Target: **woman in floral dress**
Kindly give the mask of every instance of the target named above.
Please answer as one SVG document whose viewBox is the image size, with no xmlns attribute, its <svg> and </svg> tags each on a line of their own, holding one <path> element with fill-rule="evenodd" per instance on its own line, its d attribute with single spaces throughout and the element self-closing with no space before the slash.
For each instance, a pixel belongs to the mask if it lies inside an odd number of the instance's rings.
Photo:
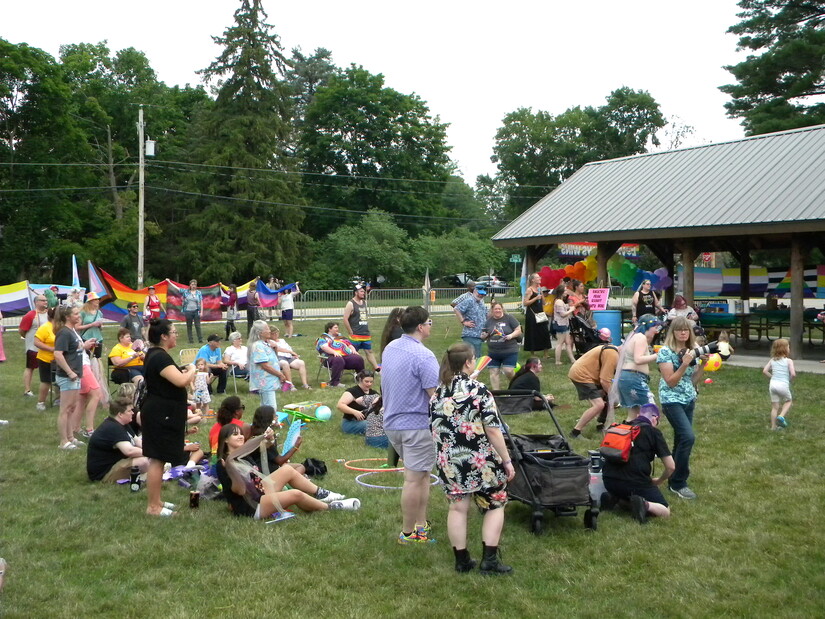
<svg viewBox="0 0 825 619">
<path fill-rule="evenodd" d="M 446 352 L 441 364 L 439 385 L 430 404 L 431 427 L 437 451 L 437 466 L 449 504 L 447 529 L 455 555 L 455 569 L 459 572 L 470 572 L 477 564 L 470 557 L 467 547 L 467 522 L 471 501 L 475 503 L 483 515 L 482 535 L 483 553 L 480 571 L 485 574 L 500 574 L 512 572 L 512 568 L 501 563 L 498 558 L 498 545 L 504 522 L 504 507 L 507 501 L 506 483 L 516 475 L 501 432 L 502 424 L 492 395 L 485 385 L 468 377 L 475 367 L 474 350 L 467 344 L 462 342 L 452 345 Z"/>
</svg>

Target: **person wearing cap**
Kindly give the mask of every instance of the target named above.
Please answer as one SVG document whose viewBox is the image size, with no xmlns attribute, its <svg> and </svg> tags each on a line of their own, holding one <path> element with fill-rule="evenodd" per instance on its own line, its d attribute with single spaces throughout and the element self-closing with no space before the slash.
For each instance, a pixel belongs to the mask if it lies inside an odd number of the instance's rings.
<svg viewBox="0 0 825 619">
<path fill-rule="evenodd" d="M 127 307 L 128 313 L 121 321 L 120 326 L 129 330 L 133 343 L 139 340 L 144 341 L 143 331 L 142 333 L 143 322 L 141 318 L 138 314 L 138 302 L 128 302 Z"/>
<path fill-rule="evenodd" d="M 487 294 L 487 288 L 482 284 L 476 284 L 471 295 L 458 303 L 454 308 L 454 312 L 462 327 L 462 340 L 469 344 L 473 347 L 476 357 L 480 359 L 482 352 L 482 342 L 481 335 L 488 316 L 487 308 L 484 302 L 484 298 Z"/>
<path fill-rule="evenodd" d="M 609 511 L 619 503 L 629 504 L 631 516 L 641 524 L 645 524 L 649 515 L 659 517 L 670 517 L 669 504 L 662 494 L 660 487 L 672 474 L 675 468 L 674 460 L 662 433 L 658 428 L 660 416 L 659 411 L 655 404 L 646 404 L 641 407 L 639 414 L 630 424 L 639 428 L 639 432 L 634 440 L 631 448 L 628 463 L 616 463 L 606 459 L 602 474 L 606 490 L 602 495 L 600 505 L 602 510 Z M 662 471 L 659 477 L 652 478 L 652 462 L 657 456 L 662 462 Z"/>
<path fill-rule="evenodd" d="M 645 314 L 638 319 L 636 328 L 626 340 L 620 351 L 620 369 L 611 389 L 611 401 L 618 401 L 627 411 L 625 419 L 629 421 L 636 417 L 642 404 L 653 403 L 654 399 L 649 387 L 649 363 L 656 361 L 657 355 L 651 348 L 651 344 L 657 333 L 661 330 L 662 324 L 656 317 L 650 314 Z"/>
<path fill-rule="evenodd" d="M 225 394 L 228 374 L 227 373 L 228 366 L 223 360 L 223 356 L 220 347 L 220 343 L 223 337 L 216 333 L 208 336 L 206 344 L 199 349 L 195 359 L 204 359 L 211 374 L 217 377 L 218 381 L 217 390 L 218 395 Z"/>
<path fill-rule="evenodd" d="M 70 308 L 75 308 L 82 309 L 83 304 L 82 296 L 83 292 L 79 287 L 75 287 L 71 289 L 70 293 L 65 302 L 64 305 Z"/>
<path fill-rule="evenodd" d="M 201 291 L 197 289 L 197 280 L 192 279 L 187 290 L 183 291 L 182 300 L 182 311 L 186 320 L 188 340 L 190 344 L 194 343 L 192 326 L 194 324 L 199 343 L 203 343 L 203 339 L 201 329 L 201 315 L 203 304 L 203 299 Z"/>
<path fill-rule="evenodd" d="M 603 429 L 606 413 L 606 400 L 617 365 L 619 358 L 619 351 L 617 347 L 610 345 L 611 333 L 609 329 L 603 328 L 598 331 L 600 338 L 604 343 L 591 349 L 574 362 L 567 375 L 576 389 L 580 401 L 587 400 L 591 406 L 583 413 L 571 432 L 573 438 L 578 437 L 589 422 L 596 417 L 600 415 L 597 430 Z"/>
<path fill-rule="evenodd" d="M 380 371 L 378 364 L 372 350 L 372 340 L 368 322 L 368 315 L 366 299 L 366 287 L 359 283 L 354 288 L 354 297 L 346 304 L 343 315 L 343 323 L 348 333 L 348 338 L 358 352 L 363 351 L 367 359 L 373 368 Z"/>
<path fill-rule="evenodd" d="M 144 310 L 143 314 L 145 319 L 147 322 L 153 319 L 160 319 L 162 311 L 165 311 L 159 297 L 158 297 L 154 286 L 149 286 L 147 290 L 147 295 L 144 301 Z"/>
<path fill-rule="evenodd" d="M 34 299 L 35 308 L 24 315 L 19 325 L 18 330 L 20 337 L 25 340 L 26 354 L 26 359 L 24 373 L 24 396 L 33 397 L 34 395 L 31 390 L 31 386 L 33 378 L 34 370 L 38 368 L 38 361 L 37 357 L 38 349 L 34 343 L 35 334 L 40 327 L 49 321 L 47 313 L 48 303 L 47 297 L 42 293 L 36 295 Z"/>
</svg>

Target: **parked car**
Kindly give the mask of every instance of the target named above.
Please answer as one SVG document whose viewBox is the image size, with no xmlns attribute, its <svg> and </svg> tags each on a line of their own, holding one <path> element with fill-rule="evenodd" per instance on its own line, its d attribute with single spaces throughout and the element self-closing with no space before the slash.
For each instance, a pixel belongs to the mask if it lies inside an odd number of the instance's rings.
<svg viewBox="0 0 825 619">
<path fill-rule="evenodd" d="M 433 285 L 436 287 L 454 287 L 461 288 L 466 287 L 467 283 L 473 278 L 467 273 L 461 273 L 457 274 L 453 274 L 444 276 L 433 281 Z"/>
<path fill-rule="evenodd" d="M 485 285 L 490 292 L 494 294 L 505 294 L 509 285 L 507 282 L 495 276 L 486 275 L 476 278 L 476 283 Z"/>
</svg>

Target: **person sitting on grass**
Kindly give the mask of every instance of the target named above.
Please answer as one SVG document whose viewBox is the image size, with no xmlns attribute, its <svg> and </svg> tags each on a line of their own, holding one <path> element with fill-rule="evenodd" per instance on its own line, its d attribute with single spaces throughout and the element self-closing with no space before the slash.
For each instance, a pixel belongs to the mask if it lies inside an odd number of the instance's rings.
<svg viewBox="0 0 825 619">
<path fill-rule="evenodd" d="M 356 375 L 356 385 L 344 391 L 337 403 L 337 408 L 343 415 L 341 427 L 344 433 L 361 435 L 365 434 L 367 423 L 364 411 L 370 407 L 373 401 L 379 397 L 378 392 L 372 389 L 374 381 L 374 372 L 364 369 Z"/>
<path fill-rule="evenodd" d="M 612 510 L 619 502 L 624 506 L 628 504 L 633 518 L 641 524 L 646 524 L 648 515 L 660 517 L 670 517 L 669 504 L 660 491 L 660 487 L 675 471 L 675 463 L 664 437 L 658 428 L 660 417 L 659 408 L 654 404 L 643 404 L 636 418 L 630 424 L 639 427 L 639 433 L 633 442 L 628 462 L 620 463 L 605 459 L 603 478 L 606 490 L 601 497 L 601 509 L 607 511 Z M 661 476 L 651 479 L 652 463 L 655 457 L 659 457 L 663 466 Z"/>
<path fill-rule="evenodd" d="M 218 435 L 223 426 L 230 424 L 234 424 L 240 427 L 244 433 L 245 438 L 250 435 L 250 427 L 241 420 L 245 407 L 238 396 L 229 396 L 223 400 L 216 414 L 216 421 L 211 428 L 209 432 L 209 443 L 213 454 L 217 453 Z"/>
<path fill-rule="evenodd" d="M 270 427 L 261 435 L 246 442 L 240 428 L 232 423 L 220 429 L 218 444 L 218 458 L 216 466 L 217 475 L 231 510 L 235 516 L 244 516 L 259 520 L 284 511 L 288 508 L 295 506 L 306 512 L 333 510 L 359 510 L 361 501 L 356 498 L 346 498 L 342 495 L 319 487 L 307 479 L 291 466 L 284 466 L 265 477 L 243 458 L 258 449 L 261 443 L 267 445 L 273 440 L 274 432 Z M 282 490 L 287 483 L 292 489 Z"/>
<path fill-rule="evenodd" d="M 303 441 L 303 437 L 298 436 L 293 447 L 284 454 L 280 455 L 277 442 L 277 434 L 265 449 L 267 468 L 264 468 L 260 450 L 251 453 L 246 459 L 261 471 L 271 473 L 285 465 L 293 467 L 302 475 L 306 472 L 302 464 L 289 462 L 291 458 L 297 453 Z M 275 409 L 270 406 L 260 406 L 255 411 L 250 430 L 251 438 L 263 435 L 268 428 L 272 427 L 275 417 Z"/>
<path fill-rule="evenodd" d="M 141 438 L 136 436 L 130 425 L 134 414 L 132 397 L 118 396 L 109 402 L 109 415 L 93 432 L 88 443 L 87 460 L 87 474 L 90 481 L 101 481 L 113 484 L 119 480 L 129 478 L 131 468 L 136 465 L 141 473 L 148 471 L 148 458 L 143 456 Z"/>
<path fill-rule="evenodd" d="M 330 387 L 346 387 L 340 383 L 341 376 L 346 369 L 353 370 L 359 372 L 364 369 L 364 361 L 349 340 L 340 336 L 340 329 L 337 322 L 328 322 L 325 326 L 325 332 L 316 342 L 316 350 L 322 358 L 322 364 L 330 368 Z"/>
</svg>

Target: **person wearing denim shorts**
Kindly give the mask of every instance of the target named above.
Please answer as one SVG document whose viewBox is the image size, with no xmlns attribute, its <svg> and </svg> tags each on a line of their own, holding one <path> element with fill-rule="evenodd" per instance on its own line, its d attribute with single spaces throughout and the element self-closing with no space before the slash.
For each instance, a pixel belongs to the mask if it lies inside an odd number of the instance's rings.
<svg viewBox="0 0 825 619">
<path fill-rule="evenodd" d="M 500 386 L 500 370 L 504 373 L 509 381 L 513 379 L 515 367 L 518 361 L 519 341 L 522 331 L 519 321 L 513 316 L 506 313 L 501 302 L 493 301 L 490 307 L 491 314 L 484 324 L 481 337 L 488 342 L 488 355 L 491 359 L 488 368 L 490 375 L 490 383 L 493 390 L 498 390 Z"/>
<path fill-rule="evenodd" d="M 661 322 L 652 315 L 646 314 L 638 319 L 637 327 L 625 343 L 621 355 L 623 361 L 622 368 L 618 376 L 618 392 L 621 405 L 628 410 L 625 417 L 629 421 L 635 418 L 638 414 L 640 407 L 648 403 L 653 403 L 654 399 L 649 387 L 649 363 L 656 361 L 658 355 L 649 350 L 653 339 L 661 328 Z"/>
</svg>

